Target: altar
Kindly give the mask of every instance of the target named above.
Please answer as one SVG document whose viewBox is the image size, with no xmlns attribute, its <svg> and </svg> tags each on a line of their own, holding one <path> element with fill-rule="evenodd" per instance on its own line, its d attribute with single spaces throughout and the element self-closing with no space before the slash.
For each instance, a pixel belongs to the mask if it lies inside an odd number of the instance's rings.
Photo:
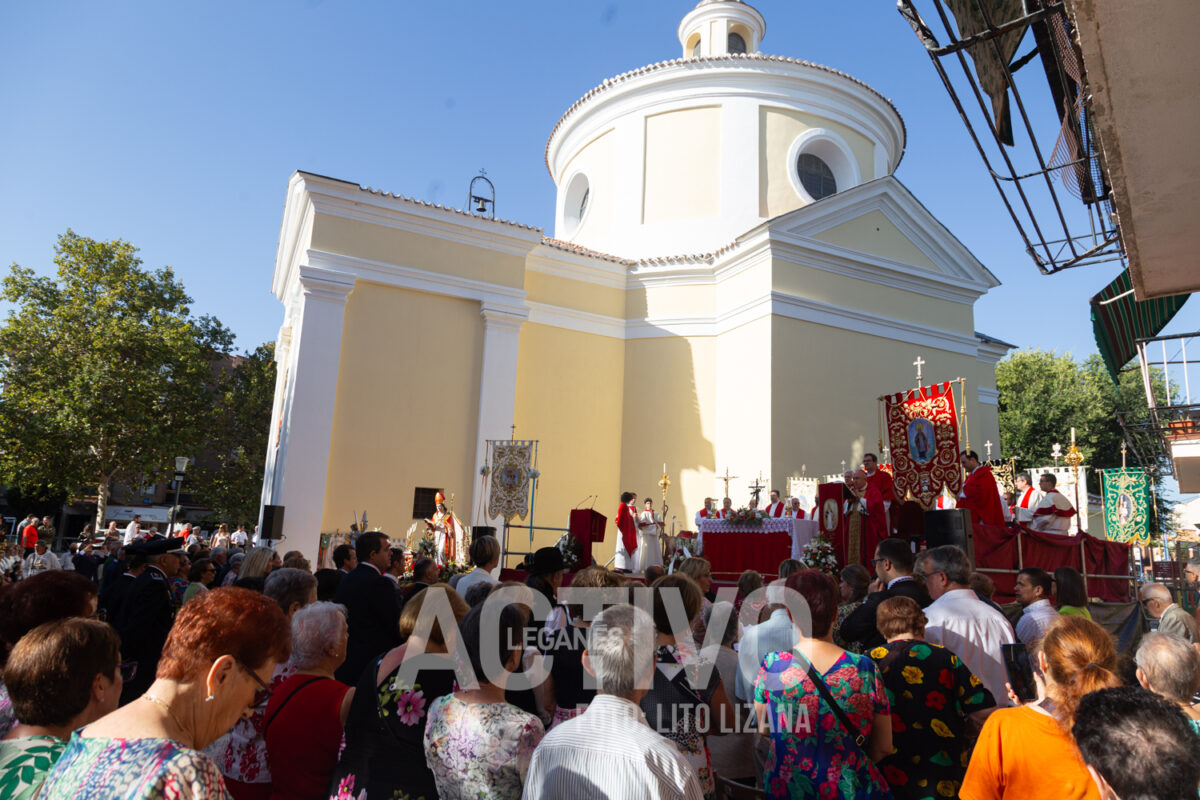
<svg viewBox="0 0 1200 800">
<path fill-rule="evenodd" d="M 711 564 L 714 577 L 721 580 L 735 579 L 744 571 L 750 569 L 758 571 L 769 581 L 776 575 L 780 563 L 788 558 L 799 559 L 804 546 L 820 531 L 816 520 L 784 518 L 769 518 L 754 526 L 727 522 L 723 520 L 701 520 L 697 541 L 701 553 Z"/>
</svg>

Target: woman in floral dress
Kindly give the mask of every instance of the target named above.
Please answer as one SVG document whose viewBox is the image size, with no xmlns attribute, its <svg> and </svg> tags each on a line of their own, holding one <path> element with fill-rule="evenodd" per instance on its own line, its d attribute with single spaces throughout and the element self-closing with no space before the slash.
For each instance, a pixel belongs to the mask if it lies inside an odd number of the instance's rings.
<svg viewBox="0 0 1200 800">
<path fill-rule="evenodd" d="M 365 670 L 350 709 L 345 728 L 345 747 L 331 777 L 330 796 L 336 800 L 435 800 L 438 796 L 433 774 L 426 763 L 423 738 L 429 706 L 434 700 L 450 694 L 454 688 L 454 672 L 445 668 L 420 669 L 409 680 L 402 667 L 407 653 L 446 654 L 454 643 L 452 630 L 443 634 L 438 622 L 433 624 L 427 639 L 413 633 L 425 603 L 448 603 L 456 622 L 460 622 L 469 610 L 465 602 L 445 583 L 436 583 L 415 593 L 404 605 L 399 621 L 402 644 L 380 657 L 372 669 Z"/>
<path fill-rule="evenodd" d="M 858 800 L 883 800 L 892 796 L 884 778 L 874 763 L 893 749 L 888 699 L 871 658 L 848 652 L 832 643 L 832 634 L 839 594 L 836 582 L 824 573 L 809 569 L 789 577 L 785 586 L 799 593 L 807 602 L 810 620 L 797 620 L 798 643 L 794 651 L 767 654 L 755 683 L 754 697 L 760 732 L 769 736 L 769 751 L 764 772 L 764 787 L 768 798 L 840 798 Z M 855 729 L 850 732 L 819 693 L 810 669 L 825 686 Z"/>
<path fill-rule="evenodd" d="M 968 716 L 974 719 L 976 731 L 995 705 L 993 696 L 951 650 L 924 642 L 925 616 L 916 600 L 900 596 L 884 600 L 877 609 L 877 625 L 887 644 L 872 649 L 869 654 L 877 664 L 891 707 L 894 750 L 878 763 L 896 798 L 918 800 L 958 797 L 970 751 L 967 745 Z"/>
<path fill-rule="evenodd" d="M 499 610 L 497 630 L 482 630 L 482 620 L 497 617 L 494 606 L 497 596 L 492 594 L 492 602 L 486 601 L 469 612 L 460 625 L 460 644 L 478 681 L 474 686 L 437 699 L 431 704 L 424 739 L 425 758 L 433 772 L 439 797 L 443 800 L 474 800 L 479 797 L 500 800 L 519 800 L 533 751 L 544 735 L 544 727 L 540 719 L 504 701 L 504 687 L 522 659 L 521 635 L 528 618 L 527 610 L 510 602 Z M 503 668 L 498 674 L 486 671 L 483 649 L 498 640 L 498 651 L 489 653 L 486 661 L 501 664 Z"/>
</svg>

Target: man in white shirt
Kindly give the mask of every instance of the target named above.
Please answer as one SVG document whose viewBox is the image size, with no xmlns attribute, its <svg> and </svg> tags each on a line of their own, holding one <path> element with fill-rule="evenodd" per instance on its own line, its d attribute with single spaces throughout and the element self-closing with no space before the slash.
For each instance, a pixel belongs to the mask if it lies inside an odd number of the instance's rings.
<svg viewBox="0 0 1200 800">
<path fill-rule="evenodd" d="M 523 797 L 535 800 L 622 798 L 661 798 L 665 800 L 700 800 L 703 796 L 697 774 L 672 743 L 650 727 L 639 705 L 651 684 L 654 667 L 655 637 L 654 622 L 646 612 L 628 605 L 617 605 L 603 611 L 592 623 L 587 650 L 583 651 L 583 668 L 596 679 L 597 695 L 582 714 L 566 721 L 547 733 L 533 754 L 526 778 Z"/>
<path fill-rule="evenodd" d="M 238 547 L 245 547 L 248 541 L 249 537 L 245 529 L 245 524 L 240 524 L 235 532 L 231 536 L 231 545 Z"/>
<path fill-rule="evenodd" d="M 1043 494 L 1039 489 L 1032 486 L 1030 473 L 1022 472 L 1016 475 L 1015 482 L 1017 491 L 1014 509 L 1015 518 L 1018 522 L 1028 524 L 1032 522 L 1034 513 L 1042 499 Z"/>
<path fill-rule="evenodd" d="M 1049 601 L 1052 585 L 1052 577 L 1044 570 L 1034 567 L 1027 567 L 1019 571 L 1015 586 L 1015 597 L 1023 608 L 1022 615 L 1016 626 L 1016 637 L 1032 650 L 1043 637 L 1049 627 L 1060 615 Z"/>
<path fill-rule="evenodd" d="M 1012 628 L 1005 616 L 980 600 L 968 584 L 971 568 L 965 553 L 954 545 L 945 545 L 925 551 L 918 556 L 915 573 L 923 578 L 933 602 L 923 610 L 927 618 L 925 638 L 928 642 L 946 647 L 959 658 L 992 694 L 999 706 L 1009 706 L 1005 685 L 1007 678 L 1000 645 L 1016 643 Z"/>
<path fill-rule="evenodd" d="M 46 542 L 39 540 L 34 549 L 34 553 L 25 558 L 23 568 L 23 575 L 27 577 L 50 570 L 57 570 L 62 568 L 57 556 L 48 550 Z"/>
<path fill-rule="evenodd" d="M 473 586 L 482 583 L 497 585 L 498 581 L 493 572 L 499 565 L 501 553 L 500 545 L 496 537 L 489 535 L 481 535 L 474 540 L 469 549 L 469 555 L 474 568 L 471 572 L 461 576 L 454 586 L 459 595 L 465 597 L 467 591 Z"/>
<path fill-rule="evenodd" d="M 123 544 L 127 546 L 143 538 L 140 525 L 140 515 L 135 514 L 132 520 L 125 528 L 123 539 Z"/>
</svg>

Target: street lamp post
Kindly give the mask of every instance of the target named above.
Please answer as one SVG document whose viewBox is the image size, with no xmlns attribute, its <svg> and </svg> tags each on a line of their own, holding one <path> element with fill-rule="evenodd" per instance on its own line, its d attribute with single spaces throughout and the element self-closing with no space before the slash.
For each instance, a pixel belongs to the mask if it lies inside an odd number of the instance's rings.
<svg viewBox="0 0 1200 800">
<path fill-rule="evenodd" d="M 176 512 L 179 504 L 180 491 L 185 472 L 189 462 L 189 457 L 175 457 L 175 472 L 174 476 L 175 484 L 175 499 L 171 509 L 167 535 L 169 539 L 174 533 L 174 528 Z"/>
</svg>

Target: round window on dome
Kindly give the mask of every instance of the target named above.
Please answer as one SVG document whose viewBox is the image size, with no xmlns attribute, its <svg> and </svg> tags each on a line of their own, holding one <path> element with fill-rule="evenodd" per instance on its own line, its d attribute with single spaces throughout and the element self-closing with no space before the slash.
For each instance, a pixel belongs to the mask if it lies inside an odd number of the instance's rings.
<svg viewBox="0 0 1200 800">
<path fill-rule="evenodd" d="M 827 163 L 819 157 L 811 153 L 801 153 L 798 158 L 797 165 L 798 176 L 803 187 L 814 200 L 819 200 L 837 193 L 837 183 L 834 173 Z"/>
<path fill-rule="evenodd" d="M 736 32 L 732 32 L 728 34 L 727 43 L 727 49 L 730 54 L 745 54 L 747 50 L 746 42 L 742 35 Z"/>
<path fill-rule="evenodd" d="M 583 172 L 575 174 L 568 182 L 563 201 L 563 212 L 564 234 L 569 237 L 577 231 L 585 218 L 590 204 L 590 186 L 588 178 Z"/>
</svg>

